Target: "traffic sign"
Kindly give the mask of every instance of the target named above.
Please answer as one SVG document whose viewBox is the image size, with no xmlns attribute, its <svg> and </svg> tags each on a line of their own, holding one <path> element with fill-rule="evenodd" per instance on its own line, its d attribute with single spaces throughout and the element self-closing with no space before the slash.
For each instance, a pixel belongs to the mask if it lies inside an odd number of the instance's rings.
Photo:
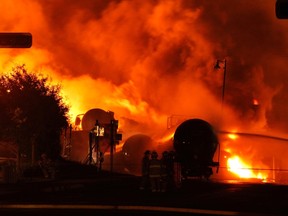
<svg viewBox="0 0 288 216">
<path fill-rule="evenodd" d="M 32 34 L 30 33 L 26 33 L 16 32 L 14 33 L 7 32 L 3 33 L 0 33 L 0 48 L 30 48 L 32 45 Z"/>
</svg>

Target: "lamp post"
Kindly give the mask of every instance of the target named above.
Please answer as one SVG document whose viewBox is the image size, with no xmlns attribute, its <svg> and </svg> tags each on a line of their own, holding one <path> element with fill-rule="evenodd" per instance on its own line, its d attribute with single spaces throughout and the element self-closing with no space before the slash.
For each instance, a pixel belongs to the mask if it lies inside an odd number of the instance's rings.
<svg viewBox="0 0 288 216">
<path fill-rule="evenodd" d="M 215 70 L 223 69 L 223 78 L 222 91 L 221 108 L 221 123 L 223 120 L 223 108 L 225 96 L 225 92 L 226 78 L 226 64 L 227 62 L 225 58 L 222 60 L 217 59 L 216 63 L 214 67 Z M 219 164 L 220 160 L 220 142 L 219 144 L 218 159 L 218 163 Z M 217 174 L 218 172 L 219 166 L 218 164 L 218 166 L 217 169 Z"/>
<path fill-rule="evenodd" d="M 227 63 L 226 59 L 220 60 L 218 59 L 216 62 L 215 67 L 214 65 L 214 69 L 219 70 L 219 69 L 223 69 L 223 78 L 222 93 L 222 102 L 221 102 L 222 104 L 221 105 L 223 110 L 223 106 L 225 97 L 225 93 L 226 77 L 226 61 Z"/>
</svg>

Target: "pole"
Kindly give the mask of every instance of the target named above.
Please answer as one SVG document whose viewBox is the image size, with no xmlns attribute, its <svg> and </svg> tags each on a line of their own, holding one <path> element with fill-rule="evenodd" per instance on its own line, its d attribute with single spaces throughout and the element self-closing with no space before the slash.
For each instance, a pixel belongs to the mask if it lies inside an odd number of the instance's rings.
<svg viewBox="0 0 288 216">
<path fill-rule="evenodd" d="M 273 168 L 272 171 L 273 169 L 272 173 L 273 171 L 273 177 L 272 177 L 274 182 L 276 182 L 276 181 L 275 177 L 276 179 L 275 172 L 275 158 L 273 154 L 273 166 L 272 164 Z"/>
<path fill-rule="evenodd" d="M 111 130 L 110 133 L 110 172 L 113 173 L 113 159 L 114 143 L 114 125 L 115 127 L 114 123 L 115 124 L 114 120 L 111 120 L 110 129 Z"/>
<path fill-rule="evenodd" d="M 93 131 L 90 131 L 89 134 L 89 165 L 93 164 L 92 163 L 93 158 L 92 157 L 92 153 L 93 147 L 92 149 L 93 141 Z"/>
</svg>

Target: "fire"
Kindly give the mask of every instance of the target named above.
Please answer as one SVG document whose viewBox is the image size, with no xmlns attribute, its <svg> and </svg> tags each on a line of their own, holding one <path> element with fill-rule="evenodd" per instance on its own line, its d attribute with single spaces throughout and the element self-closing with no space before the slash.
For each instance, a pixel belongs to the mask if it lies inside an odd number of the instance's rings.
<svg viewBox="0 0 288 216">
<path fill-rule="evenodd" d="M 259 101 L 255 98 L 253 100 L 253 104 L 254 106 L 258 106 L 259 105 Z"/>
<path fill-rule="evenodd" d="M 159 144 L 161 144 L 161 143 L 165 145 L 166 143 L 172 141 L 174 136 L 174 132 L 169 132 L 171 133 L 167 134 L 164 136 L 159 140 L 158 141 Z"/>
<path fill-rule="evenodd" d="M 227 135 L 230 139 L 235 140 L 239 137 L 235 134 L 231 133 Z"/>
<path fill-rule="evenodd" d="M 237 155 L 230 157 L 227 161 L 227 166 L 229 171 L 237 175 L 241 178 L 255 178 L 259 179 L 264 180 L 267 178 L 267 175 L 259 172 L 260 173 L 257 173 L 253 172 L 252 167 L 251 169 L 252 166 L 245 162 Z"/>
<path fill-rule="evenodd" d="M 268 174 L 260 172 L 256 173 L 253 169 L 252 163 L 247 162 L 250 161 L 248 154 L 246 158 L 241 157 L 235 153 L 237 150 L 234 145 L 234 148 L 230 148 L 226 147 L 225 151 L 230 153 L 233 156 L 230 156 L 227 160 L 227 168 L 229 172 L 236 174 L 239 178 L 250 179 L 259 179 L 264 181 L 268 178 Z M 230 133 L 226 135 L 230 140 L 234 141 L 238 139 L 240 137 L 236 134 L 234 133 Z"/>
</svg>

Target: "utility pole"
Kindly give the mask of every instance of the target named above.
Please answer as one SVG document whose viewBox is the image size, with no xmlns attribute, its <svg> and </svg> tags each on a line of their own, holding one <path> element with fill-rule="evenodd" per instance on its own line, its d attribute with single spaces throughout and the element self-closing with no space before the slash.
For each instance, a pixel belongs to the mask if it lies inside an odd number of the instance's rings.
<svg viewBox="0 0 288 216">
<path fill-rule="evenodd" d="M 94 136 L 93 131 L 92 129 L 89 133 L 89 153 L 88 164 L 91 165 L 93 160 L 92 151 L 93 153 L 93 138 Z"/>
<path fill-rule="evenodd" d="M 110 171 L 112 174 L 113 170 L 113 165 L 114 153 L 115 145 L 119 143 L 120 140 L 122 140 L 122 134 L 118 134 L 117 132 L 118 128 L 118 122 L 120 121 L 112 119 L 110 123 Z"/>
</svg>

